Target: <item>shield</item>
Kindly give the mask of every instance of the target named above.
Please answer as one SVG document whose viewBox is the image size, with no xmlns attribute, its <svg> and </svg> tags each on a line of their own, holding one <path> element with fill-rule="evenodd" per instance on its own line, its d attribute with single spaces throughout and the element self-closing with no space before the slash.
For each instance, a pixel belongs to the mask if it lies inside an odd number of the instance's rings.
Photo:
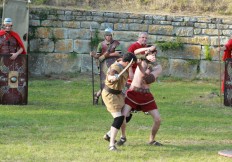
<svg viewBox="0 0 232 162">
<path fill-rule="evenodd" d="M 224 85 L 225 88 L 224 93 L 224 105 L 227 106 L 232 106 L 232 59 L 227 59 L 225 62 L 225 70 Z"/>
<path fill-rule="evenodd" d="M 106 59 L 102 62 L 100 64 L 100 85 L 101 89 L 103 89 L 105 85 L 104 82 L 106 78 L 106 74 L 109 67 L 119 58 L 121 57 L 115 56 L 114 57 L 110 57 Z"/>
<path fill-rule="evenodd" d="M 25 105 L 27 104 L 28 92 L 28 66 L 27 62 L 28 58 L 27 55 L 19 55 L 16 60 L 11 60 L 10 57 L 12 55 L 6 55 L 0 54 L 0 104 L 11 105 Z"/>
</svg>

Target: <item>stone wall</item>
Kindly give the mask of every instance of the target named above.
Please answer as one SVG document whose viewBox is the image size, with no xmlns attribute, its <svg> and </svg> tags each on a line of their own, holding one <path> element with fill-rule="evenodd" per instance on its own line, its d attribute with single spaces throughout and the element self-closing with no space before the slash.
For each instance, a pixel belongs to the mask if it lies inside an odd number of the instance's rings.
<svg viewBox="0 0 232 162">
<path fill-rule="evenodd" d="M 120 40 L 125 53 L 128 46 L 133 42 L 137 40 L 139 32 L 144 31 L 149 32 L 149 43 L 153 44 L 157 41 L 173 41 L 179 38 L 184 45 L 184 49 L 163 51 L 159 50 L 158 55 L 158 60 L 163 68 L 163 76 L 169 76 L 193 79 L 193 78 L 208 79 L 218 79 L 220 69 L 219 54 L 216 49 L 220 40 L 220 45 L 225 44 L 232 34 L 232 22 L 228 19 L 222 19 L 209 17 L 191 16 L 154 15 L 127 13 L 103 12 L 59 9 L 45 8 L 47 9 L 35 8 L 30 9 L 30 39 L 29 46 L 30 50 L 29 55 L 29 70 L 31 75 L 36 75 L 40 76 L 44 75 L 79 72 L 88 74 L 91 70 L 91 57 L 89 56 L 90 48 L 89 44 L 91 38 L 90 25 L 93 31 L 99 30 L 99 35 L 103 40 L 103 32 L 106 27 L 111 27 L 114 31 L 114 39 Z M 206 56 L 206 48 L 209 49 L 212 60 L 208 60 Z M 95 65 L 95 73 L 97 73 L 97 69 Z M 223 67 L 223 62 L 220 66 Z"/>
</svg>

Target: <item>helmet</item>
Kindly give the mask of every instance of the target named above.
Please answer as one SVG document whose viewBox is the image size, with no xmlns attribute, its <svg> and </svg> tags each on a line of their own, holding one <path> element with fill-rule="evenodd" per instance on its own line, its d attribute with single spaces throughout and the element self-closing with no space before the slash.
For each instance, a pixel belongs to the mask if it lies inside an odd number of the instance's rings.
<svg viewBox="0 0 232 162">
<path fill-rule="evenodd" d="M 105 35 L 112 35 L 113 34 L 113 30 L 109 27 L 105 29 Z"/>
<path fill-rule="evenodd" d="M 11 18 L 5 18 L 3 24 L 6 25 L 6 24 L 13 25 L 12 20 Z"/>
</svg>

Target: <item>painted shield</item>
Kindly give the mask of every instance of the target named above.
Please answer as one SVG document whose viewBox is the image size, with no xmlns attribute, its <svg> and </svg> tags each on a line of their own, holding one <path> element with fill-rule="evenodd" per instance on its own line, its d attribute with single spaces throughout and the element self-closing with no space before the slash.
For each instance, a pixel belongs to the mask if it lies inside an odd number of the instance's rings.
<svg viewBox="0 0 232 162">
<path fill-rule="evenodd" d="M 224 85 L 225 88 L 224 93 L 224 105 L 227 106 L 232 106 L 232 59 L 227 59 L 225 62 L 225 70 Z"/>
<path fill-rule="evenodd" d="M 119 57 L 115 56 L 116 57 L 110 57 L 106 59 L 102 62 L 100 64 L 100 88 L 103 89 L 105 84 L 104 83 L 104 82 L 106 78 L 106 74 L 108 69 Z"/>
<path fill-rule="evenodd" d="M 25 105 L 27 104 L 28 92 L 28 62 L 27 55 L 20 55 L 15 59 L 17 60 L 10 60 L 10 55 L 5 55 L 1 54 L 0 57 L 0 104 L 9 105 Z"/>
</svg>

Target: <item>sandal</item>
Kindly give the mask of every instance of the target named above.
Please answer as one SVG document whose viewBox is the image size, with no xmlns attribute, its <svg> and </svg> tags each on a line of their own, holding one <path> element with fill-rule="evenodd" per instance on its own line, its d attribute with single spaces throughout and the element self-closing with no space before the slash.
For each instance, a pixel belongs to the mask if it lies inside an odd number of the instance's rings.
<svg viewBox="0 0 232 162">
<path fill-rule="evenodd" d="M 117 143 L 118 146 L 122 146 L 127 140 L 126 137 L 121 137 L 119 141 Z"/>
<path fill-rule="evenodd" d="M 99 95 L 98 97 L 97 92 L 95 92 L 94 95 L 94 104 L 98 105 Z"/>
<path fill-rule="evenodd" d="M 117 151 L 117 148 L 114 146 L 109 146 L 109 151 Z"/>
<path fill-rule="evenodd" d="M 103 139 L 109 142 L 110 142 L 110 136 L 107 134 L 106 133 L 103 137 Z M 115 144 L 117 141 L 118 140 L 115 140 Z"/>
<path fill-rule="evenodd" d="M 149 142 L 149 145 L 162 146 L 164 145 L 156 141 L 151 141 L 153 142 Z"/>
</svg>

